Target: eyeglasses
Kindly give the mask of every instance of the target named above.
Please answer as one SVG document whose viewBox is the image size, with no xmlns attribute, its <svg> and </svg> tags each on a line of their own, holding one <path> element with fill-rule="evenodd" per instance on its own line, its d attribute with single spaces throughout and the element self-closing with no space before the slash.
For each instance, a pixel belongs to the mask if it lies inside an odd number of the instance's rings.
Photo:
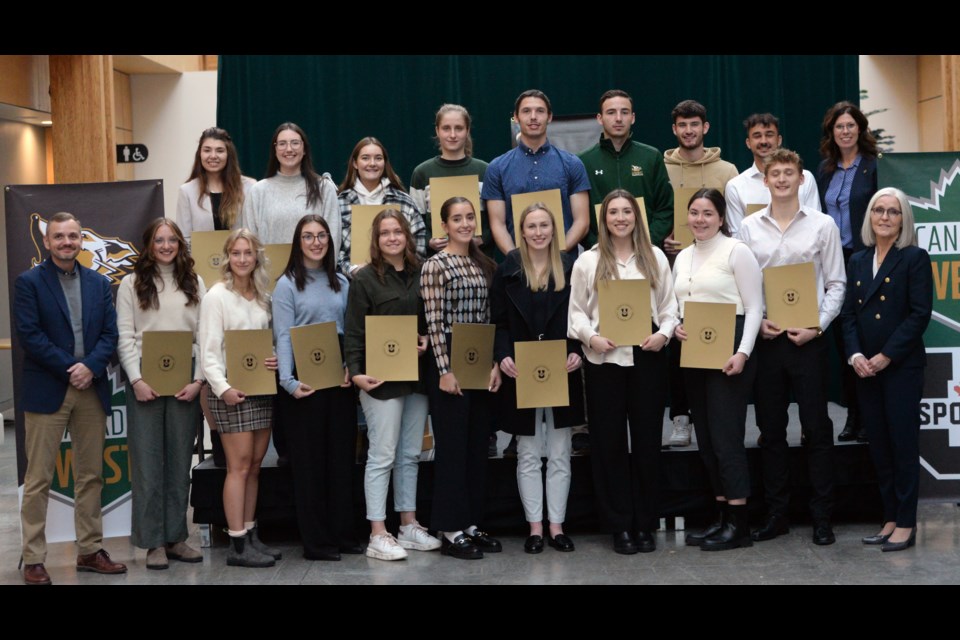
<svg viewBox="0 0 960 640">
<path fill-rule="evenodd" d="M 858 125 L 855 123 L 838 123 L 834 125 L 834 130 L 839 132 L 846 131 L 852 131 L 857 129 Z"/>
<path fill-rule="evenodd" d="M 288 141 L 284 140 L 275 143 L 276 148 L 281 149 L 285 149 L 289 147 L 291 149 L 299 149 L 303 144 L 302 140 L 292 140 Z"/>
<path fill-rule="evenodd" d="M 316 241 L 322 243 L 328 242 L 329 237 L 328 233 L 322 232 L 317 234 L 305 233 L 301 235 L 301 239 L 304 243 L 308 244 L 312 244 Z"/>
<path fill-rule="evenodd" d="M 871 213 L 878 218 L 883 217 L 886 213 L 886 216 L 891 218 L 903 215 L 901 211 L 893 208 L 889 208 L 885 209 L 882 207 L 876 207 L 870 211 Z"/>
</svg>

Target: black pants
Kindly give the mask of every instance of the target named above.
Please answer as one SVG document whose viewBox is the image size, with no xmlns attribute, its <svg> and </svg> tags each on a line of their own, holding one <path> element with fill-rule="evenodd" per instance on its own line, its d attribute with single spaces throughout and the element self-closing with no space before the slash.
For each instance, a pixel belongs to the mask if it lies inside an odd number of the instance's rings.
<svg viewBox="0 0 960 640">
<path fill-rule="evenodd" d="M 688 368 L 684 369 L 691 415 L 695 428 L 699 452 L 707 470 L 715 496 L 723 496 L 730 500 L 750 497 L 750 484 L 749 471 L 744 443 L 747 405 L 757 370 L 756 357 L 751 357 L 747 361 L 742 372 L 731 377 L 718 370 Z M 744 317 L 738 316 L 734 345 L 739 345 L 743 329 Z"/>
<path fill-rule="evenodd" d="M 858 377 L 852 366 L 846 365 L 846 351 L 839 317 L 832 323 L 830 328 L 841 364 L 841 375 L 842 399 L 848 410 L 848 416 L 852 421 L 855 432 L 859 429 L 866 426 L 861 419 L 859 409 L 857 385 Z M 843 248 L 843 259 L 845 265 L 849 263 L 850 256 L 854 253 L 853 249 Z"/>
<path fill-rule="evenodd" d="M 280 419 L 285 422 L 298 524 L 306 557 L 336 552 L 340 546 L 356 544 L 356 534 L 353 527 L 352 467 L 354 462 L 357 430 L 355 397 L 353 388 L 335 388 L 319 390 L 305 398 L 295 399 L 282 389 L 278 392 Z"/>
<path fill-rule="evenodd" d="M 862 416 L 868 433 L 870 451 L 875 465 L 884 511 L 884 522 L 896 521 L 896 526 L 907 528 L 916 526 L 920 466 L 919 459 L 920 402 L 923 394 L 924 370 L 919 367 L 899 368 L 892 365 L 874 377 L 857 380 L 857 388 Z"/>
<path fill-rule="evenodd" d="M 431 516 L 431 528 L 439 531 L 454 532 L 482 522 L 485 508 L 487 452 L 491 418 L 491 393 L 484 390 L 463 390 L 463 397 L 444 393 L 439 387 L 439 374 L 433 354 L 428 350 L 426 380 L 435 445 L 433 505 Z"/>
<path fill-rule="evenodd" d="M 758 338 L 755 350 L 758 371 L 754 394 L 758 419 L 762 435 L 761 451 L 764 491 L 769 516 L 786 516 L 789 500 L 789 465 L 787 439 L 789 393 L 791 389 L 798 405 L 801 426 L 806 436 L 806 456 L 812 492 L 810 503 L 811 516 L 815 522 L 830 519 L 834 502 L 834 475 L 833 430 L 827 411 L 826 382 L 826 355 L 828 343 L 821 338 L 816 338 L 799 347 L 792 343 L 784 333 L 772 340 Z"/>
<path fill-rule="evenodd" d="M 671 420 L 678 416 L 685 415 L 689 416 L 690 412 L 685 381 L 683 371 L 680 367 L 682 344 L 679 340 L 674 340 L 666 347 L 668 360 L 670 392 L 670 405 L 669 416 Z"/>
<path fill-rule="evenodd" d="M 585 360 L 586 392 L 590 422 L 591 463 L 598 514 L 602 525 L 608 532 L 657 530 L 659 518 L 659 465 L 663 420 L 667 389 L 667 352 L 645 352 L 634 346 L 634 366 L 610 364 L 595 365 Z M 631 447 L 628 452 L 628 433 Z"/>
</svg>

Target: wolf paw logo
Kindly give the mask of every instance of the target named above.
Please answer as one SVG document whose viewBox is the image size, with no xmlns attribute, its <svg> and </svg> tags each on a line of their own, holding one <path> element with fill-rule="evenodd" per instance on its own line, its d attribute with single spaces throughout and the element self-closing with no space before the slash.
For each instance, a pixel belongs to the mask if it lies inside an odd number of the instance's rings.
<svg viewBox="0 0 960 640">
<path fill-rule="evenodd" d="M 464 357 L 467 363 L 473 365 L 477 363 L 479 359 L 479 354 L 477 349 L 473 348 L 470 348 L 466 350 Z"/>
<path fill-rule="evenodd" d="M 93 229 L 82 228 L 82 249 L 77 260 L 84 266 L 97 272 L 110 280 L 112 285 L 118 285 L 124 276 L 132 272 L 139 253 L 132 242 L 115 237 L 102 236 Z M 30 232 L 37 254 L 32 260 L 32 267 L 43 261 L 43 238 L 46 232 L 47 222 L 37 212 L 30 215 Z"/>
<path fill-rule="evenodd" d="M 700 339 L 703 343 L 708 344 L 712 344 L 716 340 L 717 334 L 716 330 L 711 327 L 706 327 L 701 330 L 700 335 Z"/>
<path fill-rule="evenodd" d="M 619 320 L 626 321 L 633 317 L 633 311 L 631 306 L 627 304 L 623 304 L 617 308 L 616 315 Z"/>
<path fill-rule="evenodd" d="M 168 372 L 174 368 L 175 364 L 175 358 L 170 355 L 162 355 L 159 360 L 159 367 L 161 371 Z"/>
<path fill-rule="evenodd" d="M 254 371 L 257 367 L 257 357 L 253 354 L 245 354 L 241 359 L 241 363 L 244 369 L 248 371 Z"/>
<path fill-rule="evenodd" d="M 539 366 L 534 368 L 533 373 L 533 377 L 535 381 L 539 383 L 543 383 L 550 379 L 550 371 L 548 367 L 544 366 Z"/>
<path fill-rule="evenodd" d="M 392 357 L 397 355 L 400 350 L 400 346 L 398 342 L 394 340 L 389 340 L 384 343 L 384 351 L 386 355 Z"/>
<path fill-rule="evenodd" d="M 788 305 L 792 305 L 796 304 L 799 300 L 800 295 L 798 291 L 794 289 L 787 289 L 783 295 L 783 301 Z"/>
<path fill-rule="evenodd" d="M 311 362 L 316 365 L 321 365 L 326 359 L 325 352 L 321 349 L 318 348 L 311 351 Z"/>
</svg>

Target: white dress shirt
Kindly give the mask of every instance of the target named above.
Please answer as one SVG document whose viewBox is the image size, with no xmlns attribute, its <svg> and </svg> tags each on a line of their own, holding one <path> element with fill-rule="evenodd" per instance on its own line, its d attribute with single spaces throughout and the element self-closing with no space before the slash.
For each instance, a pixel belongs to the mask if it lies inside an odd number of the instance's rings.
<svg viewBox="0 0 960 640">
<path fill-rule="evenodd" d="M 840 312 L 845 294 L 846 277 L 839 231 L 835 221 L 828 215 L 802 206 L 783 232 L 771 215 L 768 207 L 746 218 L 740 227 L 738 236 L 753 252 L 762 268 L 812 262 L 815 269 L 820 328 L 824 331 Z"/>
<path fill-rule="evenodd" d="M 764 183 L 764 174 L 753 162 L 750 167 L 726 184 L 724 195 L 727 207 L 726 218 L 729 230 L 732 235 L 736 235 L 742 222 L 746 216 L 747 206 L 754 204 L 768 205 L 771 201 L 771 196 L 768 188 Z M 802 207 L 814 211 L 820 211 L 821 207 L 816 180 L 809 170 L 803 170 L 804 179 L 799 191 L 799 199 Z"/>
</svg>

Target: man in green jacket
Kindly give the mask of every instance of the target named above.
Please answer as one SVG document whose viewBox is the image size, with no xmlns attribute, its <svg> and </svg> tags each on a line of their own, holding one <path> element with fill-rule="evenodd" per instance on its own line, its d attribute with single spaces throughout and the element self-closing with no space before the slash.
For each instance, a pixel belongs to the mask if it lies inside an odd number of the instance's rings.
<svg viewBox="0 0 960 640">
<path fill-rule="evenodd" d="M 632 98 L 625 91 L 613 89 L 606 92 L 600 97 L 600 108 L 596 118 L 603 128 L 603 133 L 598 143 L 579 155 L 586 168 L 591 187 L 590 196 L 592 205 L 600 204 L 609 192 L 618 188 L 626 189 L 643 201 L 652 243 L 662 248 L 664 239 L 671 233 L 673 224 L 673 192 L 665 166 L 663 155 L 653 147 L 631 139 L 631 128 L 635 120 Z M 591 211 L 589 232 L 583 243 L 587 249 L 597 242 L 597 216 Z"/>
</svg>

